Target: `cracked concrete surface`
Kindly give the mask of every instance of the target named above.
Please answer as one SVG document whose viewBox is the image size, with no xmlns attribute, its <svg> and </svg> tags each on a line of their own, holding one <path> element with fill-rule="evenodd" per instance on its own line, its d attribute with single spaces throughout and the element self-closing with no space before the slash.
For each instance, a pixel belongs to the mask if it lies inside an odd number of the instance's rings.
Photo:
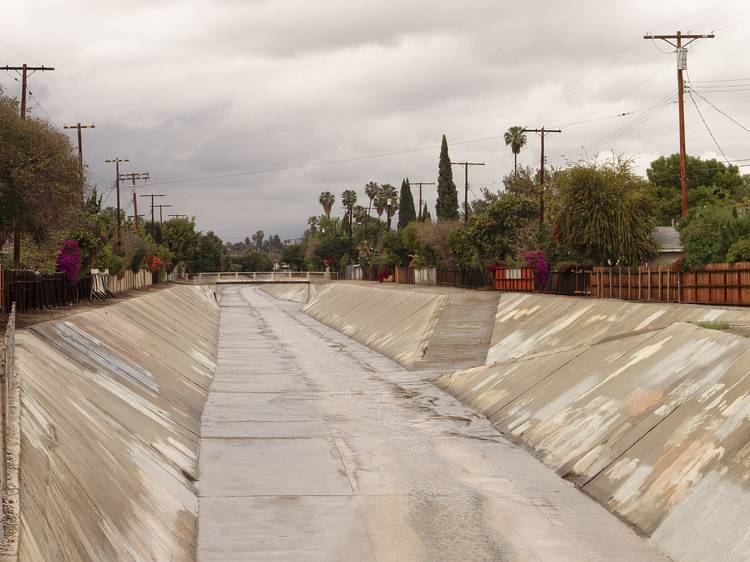
<svg viewBox="0 0 750 562">
<path fill-rule="evenodd" d="M 277 301 L 254 288 L 232 286 L 224 290 L 216 376 L 202 420 L 198 556 L 200 561 L 295 560 L 404 560 L 538 561 L 666 560 L 665 556 L 615 517 L 503 437 L 484 418 L 415 374 L 302 313 L 298 303 Z"/>
</svg>

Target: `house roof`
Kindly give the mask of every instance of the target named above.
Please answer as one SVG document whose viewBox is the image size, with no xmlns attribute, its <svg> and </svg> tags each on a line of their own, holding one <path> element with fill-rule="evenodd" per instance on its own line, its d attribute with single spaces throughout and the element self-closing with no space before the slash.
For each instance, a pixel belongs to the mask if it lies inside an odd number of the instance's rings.
<svg viewBox="0 0 750 562">
<path fill-rule="evenodd" d="M 652 235 L 652 239 L 656 244 L 661 252 L 683 252 L 683 247 L 681 241 L 680 235 L 676 228 L 671 226 L 662 226 L 656 227 Z"/>
</svg>

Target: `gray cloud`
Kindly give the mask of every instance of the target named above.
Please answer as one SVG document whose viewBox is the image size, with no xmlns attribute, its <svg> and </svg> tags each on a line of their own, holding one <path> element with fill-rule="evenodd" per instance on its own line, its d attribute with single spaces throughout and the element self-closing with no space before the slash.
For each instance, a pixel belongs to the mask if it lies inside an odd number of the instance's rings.
<svg viewBox="0 0 750 562">
<path fill-rule="evenodd" d="M 633 129 L 644 112 L 618 118 L 607 117 L 651 106 L 675 88 L 674 59 L 640 38 L 644 31 L 719 30 L 717 39 L 698 43 L 690 55 L 690 75 L 697 80 L 750 77 L 749 65 L 738 57 L 749 19 L 742 1 L 536 1 L 524 3 L 483 0 L 459 3 L 426 1 L 262 0 L 135 1 L 126 5 L 88 0 L 31 0 L 5 7 L 0 64 L 36 63 L 56 66 L 56 72 L 33 75 L 30 85 L 43 110 L 34 105 L 32 110 L 60 125 L 69 121 L 94 121 L 98 128 L 85 134 L 86 159 L 93 176 L 106 190 L 114 173 L 103 160 L 116 155 L 132 158 L 132 169 L 148 169 L 158 181 L 232 174 L 423 147 L 438 147 L 441 134 L 447 134 L 454 159 L 486 160 L 487 166 L 471 171 L 473 193 L 483 186 L 497 187 L 512 165 L 512 156 L 499 139 L 460 145 L 458 141 L 500 136 L 510 124 L 565 126 L 564 134 L 550 138 L 547 152 L 554 163 L 561 154 L 594 155 L 611 150 L 634 157 L 641 172 L 654 156 L 676 151 L 676 107 L 668 106 Z M 363 199 L 363 185 L 371 180 L 399 185 L 402 176 L 429 181 L 436 177 L 438 149 L 388 157 L 244 176 L 145 187 L 166 193 L 176 212 L 196 215 L 202 228 L 236 240 L 259 228 L 288 237 L 300 235 L 308 215 L 319 213 L 318 192 L 356 188 Z M 701 109 L 729 158 L 749 158 L 746 133 L 704 104 Z M 692 154 L 715 156 L 719 152 L 688 101 L 688 148 Z M 750 123 L 744 92 L 704 94 L 742 122 Z M 537 166 L 539 142 L 533 134 L 519 161 Z M 16 94 L 17 82 L 0 72 L 0 85 Z M 434 205 L 434 193 L 426 192 L 427 199 Z"/>
</svg>

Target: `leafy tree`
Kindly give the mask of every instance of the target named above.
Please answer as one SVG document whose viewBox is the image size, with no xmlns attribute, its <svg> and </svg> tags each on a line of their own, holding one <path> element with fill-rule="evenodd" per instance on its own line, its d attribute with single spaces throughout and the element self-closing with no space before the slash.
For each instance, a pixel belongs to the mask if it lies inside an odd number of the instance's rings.
<svg viewBox="0 0 750 562">
<path fill-rule="evenodd" d="M 521 150 L 527 144 L 527 139 L 523 126 L 513 126 L 508 129 L 504 135 L 504 139 L 506 146 L 510 146 L 514 157 L 514 174 L 517 170 L 517 157 Z"/>
<path fill-rule="evenodd" d="M 233 258 L 232 262 L 238 265 L 241 271 L 245 272 L 264 271 L 270 271 L 272 268 L 272 263 L 269 255 L 263 252 L 253 251 L 237 258 Z"/>
<path fill-rule="evenodd" d="M 329 191 L 325 191 L 320 194 L 319 198 L 319 202 L 322 206 L 324 210 L 325 215 L 330 218 L 331 211 L 335 202 L 335 196 Z"/>
<path fill-rule="evenodd" d="M 723 262 L 729 257 L 730 251 L 738 240 L 750 233 L 750 218 L 738 215 L 735 207 L 730 203 L 723 202 L 718 204 L 707 205 L 691 209 L 687 220 L 679 224 L 679 228 L 685 253 L 683 263 L 686 267 L 695 268 L 700 268 L 709 263 L 718 263 Z M 732 257 L 736 257 L 732 251 Z"/>
<path fill-rule="evenodd" d="M 189 265 L 191 271 L 196 272 L 216 272 L 222 270 L 224 254 L 224 245 L 220 238 L 210 231 L 205 234 L 200 234 L 197 247 L 194 258 Z"/>
<path fill-rule="evenodd" d="M 254 244 L 256 248 L 256 250 L 260 251 L 262 247 L 263 243 L 263 240 L 265 235 L 263 230 L 257 230 L 252 236 L 252 241 Z"/>
<path fill-rule="evenodd" d="M 735 242 L 731 245 L 727 252 L 726 261 L 731 263 L 742 262 L 750 262 L 750 235 L 746 235 Z"/>
<path fill-rule="evenodd" d="M 310 218 L 309 216 L 307 222 L 309 227 L 310 233 L 314 236 L 317 232 L 320 225 L 320 221 L 318 217 L 316 216 L 311 216 Z"/>
<path fill-rule="evenodd" d="M 379 219 L 381 219 L 387 205 L 387 198 L 385 195 L 385 191 L 383 187 L 379 187 L 374 201 L 375 205 L 375 209 Z"/>
<path fill-rule="evenodd" d="M 19 263 L 21 234 L 26 232 L 39 242 L 47 239 L 52 229 L 80 208 L 80 174 L 78 160 L 66 136 L 46 122 L 34 119 L 21 119 L 17 112 L 17 102 L 6 97 L 0 92 L 0 247 L 15 229 L 14 262 Z"/>
<path fill-rule="evenodd" d="M 401 230 L 410 223 L 416 220 L 416 213 L 413 196 L 408 178 L 402 180 L 399 202 L 399 216 L 397 228 Z"/>
<path fill-rule="evenodd" d="M 520 237 L 530 225 L 534 225 L 538 216 L 538 209 L 533 199 L 509 193 L 505 193 L 499 196 L 489 204 L 485 212 L 472 215 L 466 228 L 457 229 L 450 233 L 449 244 L 457 260 L 462 266 L 475 265 L 484 266 L 491 263 L 500 262 L 517 257 Z"/>
<path fill-rule="evenodd" d="M 656 249 L 651 237 L 655 223 L 647 183 L 633 172 L 630 162 L 618 159 L 604 164 L 579 164 L 561 172 L 556 179 L 556 187 L 559 193 L 550 210 L 553 216 L 556 236 L 562 246 L 574 255 L 597 264 L 618 263 L 625 265 L 637 265 L 648 259 L 655 253 Z"/>
<path fill-rule="evenodd" d="M 703 160 L 697 157 L 687 156 L 688 205 L 690 209 L 698 206 L 715 204 L 724 201 L 738 202 L 750 195 L 750 187 L 740 174 L 738 166 L 728 165 L 715 159 Z M 681 217 L 681 196 L 679 174 L 679 154 L 674 154 L 667 157 L 662 156 L 653 161 L 647 171 L 647 177 L 654 187 L 653 195 L 657 203 L 656 211 L 658 224 L 667 225 Z"/>
<path fill-rule="evenodd" d="M 458 219 L 458 196 L 456 187 L 453 178 L 452 166 L 448 152 L 448 145 L 445 135 L 443 135 L 439 162 L 439 171 L 437 191 L 438 191 L 438 197 L 436 205 L 436 212 L 438 221 Z"/>
<path fill-rule="evenodd" d="M 427 204 L 425 201 L 421 216 L 421 221 L 424 222 L 432 222 L 432 218 L 427 206 Z"/>
<path fill-rule="evenodd" d="M 282 259 L 292 270 L 300 271 L 305 269 L 305 248 L 303 244 L 288 244 L 283 248 Z"/>
<path fill-rule="evenodd" d="M 199 240 L 199 235 L 195 229 L 195 219 L 179 218 L 175 218 L 164 223 L 162 232 L 164 243 L 172 254 L 177 262 L 182 262 L 187 264 L 196 258 Z"/>
<path fill-rule="evenodd" d="M 539 191 L 537 172 L 528 167 L 521 167 L 520 169 L 516 169 L 513 174 L 509 174 L 503 178 L 503 183 L 506 191 L 520 195 L 534 198 L 538 197 Z"/>
</svg>

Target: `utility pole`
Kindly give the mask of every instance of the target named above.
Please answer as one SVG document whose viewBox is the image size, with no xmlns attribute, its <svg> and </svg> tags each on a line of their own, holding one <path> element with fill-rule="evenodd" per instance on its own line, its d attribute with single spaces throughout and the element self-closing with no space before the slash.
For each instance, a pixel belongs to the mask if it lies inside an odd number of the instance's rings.
<svg viewBox="0 0 750 562">
<path fill-rule="evenodd" d="M 122 221 L 121 212 L 120 187 L 120 181 L 121 177 L 120 170 L 120 163 L 125 163 L 130 161 L 127 159 L 122 159 L 115 157 L 117 158 L 105 160 L 106 163 L 116 163 L 116 175 L 115 175 L 117 214 L 117 250 L 121 252 L 122 244 L 121 225 Z"/>
<path fill-rule="evenodd" d="M 133 199 L 134 211 L 134 218 L 135 226 L 136 232 L 139 225 L 138 221 L 140 216 L 138 213 L 137 203 L 136 184 L 136 180 L 140 180 L 147 181 L 150 179 L 149 172 L 130 172 L 122 175 L 121 179 L 131 179 L 131 190 Z"/>
<path fill-rule="evenodd" d="M 84 168 L 83 158 L 82 139 L 82 129 L 96 128 L 94 124 L 88 125 L 83 125 L 79 122 L 75 125 L 64 125 L 63 129 L 77 129 L 77 140 L 79 156 L 79 164 L 81 180 L 81 189 L 82 207 L 85 203 Z"/>
<path fill-rule="evenodd" d="M 532 129 L 524 128 L 522 132 L 532 132 L 539 133 L 541 138 L 540 176 L 539 203 L 539 218 L 540 230 L 543 225 L 544 221 L 545 206 L 544 195 L 545 173 L 545 135 L 548 133 L 561 133 L 561 129 L 547 129 L 543 126 L 539 129 Z"/>
<path fill-rule="evenodd" d="M 160 224 L 163 224 L 163 208 L 168 208 L 173 206 L 170 204 L 159 204 L 161 205 L 156 205 L 154 206 L 159 208 Z"/>
<path fill-rule="evenodd" d="M 150 210 L 151 208 L 151 221 L 152 225 L 153 225 L 155 221 L 154 216 L 154 206 L 155 208 L 154 199 L 156 197 L 165 197 L 165 195 L 163 194 L 142 194 L 141 197 L 150 197 L 151 201 Z"/>
<path fill-rule="evenodd" d="M 418 217 L 421 221 L 422 217 L 422 208 L 423 204 L 422 195 L 422 187 L 425 185 L 436 185 L 436 182 L 414 182 L 410 185 L 419 185 L 419 208 Z"/>
<path fill-rule="evenodd" d="M 26 119 L 27 99 L 28 86 L 27 88 L 28 77 L 36 71 L 55 71 L 54 67 L 47 67 L 43 66 L 33 67 L 24 64 L 20 66 L 8 66 L 0 67 L 0 70 L 13 71 L 20 72 L 22 80 L 20 115 L 22 119 Z M 14 220 L 14 230 L 13 259 L 15 269 L 20 269 L 20 257 L 21 227 L 16 216 Z"/>
<path fill-rule="evenodd" d="M 465 170 L 465 189 L 464 212 L 464 224 L 468 223 L 469 212 L 468 201 L 468 172 L 469 166 L 484 166 L 486 163 L 460 162 L 452 162 L 451 165 L 464 166 Z"/>
<path fill-rule="evenodd" d="M 673 35 L 644 35 L 643 39 L 662 40 L 675 47 L 677 58 L 677 70 L 679 125 L 679 143 L 680 157 L 679 166 L 681 197 L 681 215 L 683 219 L 687 217 L 688 211 L 687 186 L 687 159 L 685 137 L 684 92 L 683 70 L 687 70 L 687 46 L 697 40 L 705 38 L 714 38 L 715 34 L 683 34 L 680 30 Z M 688 41 L 683 44 L 683 40 Z"/>
</svg>

